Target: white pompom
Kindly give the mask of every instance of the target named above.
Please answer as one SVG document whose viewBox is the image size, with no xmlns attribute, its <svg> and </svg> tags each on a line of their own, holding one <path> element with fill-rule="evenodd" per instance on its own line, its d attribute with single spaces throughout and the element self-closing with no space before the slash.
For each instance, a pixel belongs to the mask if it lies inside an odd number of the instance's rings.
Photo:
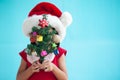
<svg viewBox="0 0 120 80">
<path fill-rule="evenodd" d="M 72 17 L 70 13 L 69 12 L 65 12 L 61 15 L 60 19 L 62 23 L 64 26 L 65 27 L 69 26 L 72 22 Z"/>
</svg>

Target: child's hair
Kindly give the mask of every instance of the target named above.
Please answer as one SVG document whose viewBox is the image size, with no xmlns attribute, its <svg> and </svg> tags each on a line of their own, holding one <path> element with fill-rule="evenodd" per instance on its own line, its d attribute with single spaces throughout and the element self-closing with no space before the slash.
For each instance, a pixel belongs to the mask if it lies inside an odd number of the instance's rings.
<svg viewBox="0 0 120 80">
<path fill-rule="evenodd" d="M 60 43 L 56 43 L 57 47 L 61 46 L 60 45 Z M 55 28 L 51 28 L 54 30 L 55 30 Z M 56 34 L 58 35 L 58 31 Z"/>
</svg>

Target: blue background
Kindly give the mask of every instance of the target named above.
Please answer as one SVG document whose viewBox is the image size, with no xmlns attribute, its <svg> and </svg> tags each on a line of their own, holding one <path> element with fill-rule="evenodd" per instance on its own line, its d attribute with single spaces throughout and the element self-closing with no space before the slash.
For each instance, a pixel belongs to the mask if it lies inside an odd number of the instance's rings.
<svg viewBox="0 0 120 80">
<path fill-rule="evenodd" d="M 62 43 L 61 46 L 67 49 L 68 53 L 66 57 L 67 67 L 68 72 L 69 80 L 120 80 L 120 0 L 45 0 L 54 3 L 64 12 L 64 11 L 68 11 L 72 14 L 73 18 L 73 22 L 71 26 L 69 26 L 67 30 L 67 34 L 65 39 Z M 29 39 L 23 35 L 22 30 L 22 25 L 24 20 L 29 12 L 35 5 L 44 0 L 0 0 L 0 53 L 0 80 L 15 80 L 17 71 L 20 64 L 20 59 L 21 59 L 18 53 L 23 49 L 24 49 L 29 42 Z"/>
</svg>

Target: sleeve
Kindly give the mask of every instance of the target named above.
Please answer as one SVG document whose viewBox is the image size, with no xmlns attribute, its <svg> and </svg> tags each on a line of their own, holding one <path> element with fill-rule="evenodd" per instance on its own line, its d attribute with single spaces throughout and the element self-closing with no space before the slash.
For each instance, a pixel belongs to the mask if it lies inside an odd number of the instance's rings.
<svg viewBox="0 0 120 80">
<path fill-rule="evenodd" d="M 66 57 L 67 52 L 68 51 L 60 47 L 58 49 L 59 52 L 58 57 L 59 58 L 64 54 Z"/>
<path fill-rule="evenodd" d="M 19 53 L 19 54 L 23 60 L 27 62 L 27 56 L 24 50 Z"/>
</svg>

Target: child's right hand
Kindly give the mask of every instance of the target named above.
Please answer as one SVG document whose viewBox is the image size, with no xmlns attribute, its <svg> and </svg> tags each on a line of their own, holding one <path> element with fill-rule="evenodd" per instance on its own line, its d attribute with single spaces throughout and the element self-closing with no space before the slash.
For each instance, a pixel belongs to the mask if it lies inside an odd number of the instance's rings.
<svg viewBox="0 0 120 80">
<path fill-rule="evenodd" d="M 40 63 L 38 62 L 40 61 L 35 61 L 37 62 L 32 63 L 31 67 L 32 73 L 37 72 L 41 71 L 40 70 L 40 68 L 42 64 Z"/>
</svg>

